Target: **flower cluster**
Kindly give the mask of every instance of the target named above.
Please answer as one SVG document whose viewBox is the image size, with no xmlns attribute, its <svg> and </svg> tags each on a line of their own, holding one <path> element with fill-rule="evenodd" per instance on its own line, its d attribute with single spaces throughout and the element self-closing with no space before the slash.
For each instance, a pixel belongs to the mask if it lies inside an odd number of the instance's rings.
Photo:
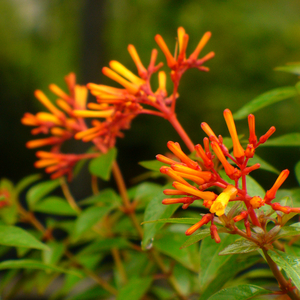
<svg viewBox="0 0 300 300">
<path fill-rule="evenodd" d="M 213 51 L 198 60 L 198 57 L 201 51 L 208 41 L 211 35 L 210 32 L 205 33 L 203 37 L 194 51 L 187 59 L 186 56 L 186 50 L 189 37 L 183 28 L 179 26 L 178 33 L 179 55 L 172 56 L 166 44 L 160 35 L 155 35 L 155 40 L 163 52 L 166 58 L 168 67 L 171 69 L 170 76 L 174 85 L 173 92 L 169 97 L 166 88 L 166 81 L 167 77 L 165 72 L 158 70 L 164 65 L 161 62 L 156 65 L 156 61 L 158 52 L 155 48 L 152 51 L 149 64 L 147 68 L 142 63 L 134 45 L 128 45 L 128 51 L 137 68 L 138 76 L 133 73 L 120 63 L 112 60 L 109 64 L 110 68 L 106 67 L 102 69 L 103 74 L 120 84 L 124 88 L 115 88 L 108 86 L 95 84 L 91 83 L 87 85 L 93 95 L 95 95 L 99 103 L 123 104 L 126 103 L 129 105 L 140 104 L 135 111 L 137 113 L 143 113 L 157 115 L 169 119 L 174 112 L 175 108 L 175 102 L 178 96 L 177 91 L 180 78 L 185 71 L 190 68 L 197 68 L 202 71 L 210 70 L 202 65 L 214 56 Z M 158 71 L 158 88 L 154 91 L 151 85 L 150 80 L 152 75 Z M 151 110 L 144 108 L 144 104 L 155 109 Z"/>
<path fill-rule="evenodd" d="M 80 112 L 86 108 L 87 95 L 88 91 L 85 86 L 76 85 L 76 78 L 74 73 L 70 73 L 65 78 L 69 91 L 68 95 L 55 84 L 51 84 L 49 88 L 58 98 L 55 106 L 41 90 L 35 90 L 35 96 L 48 110 L 48 112 L 39 112 L 35 115 L 29 113 L 25 113 L 21 121 L 25 125 L 36 127 L 30 132 L 34 135 L 40 134 L 51 135 L 47 137 L 30 141 L 25 145 L 29 148 L 36 148 L 44 146 L 51 146 L 50 152 L 42 151 L 35 153 L 40 160 L 35 163 L 36 168 L 41 168 L 46 167 L 46 173 L 52 173 L 51 177 L 56 178 L 66 174 L 71 178 L 72 174 L 72 168 L 77 161 L 83 158 L 89 158 L 91 154 L 86 155 L 68 154 L 60 154 L 61 147 L 65 141 L 74 138 L 77 133 L 87 129 L 86 125 L 83 118 L 79 116 Z M 100 117 L 105 118 L 111 116 L 111 111 L 107 110 L 98 113 L 93 117 Z M 93 153 L 92 157 L 96 156 Z"/>
<path fill-rule="evenodd" d="M 194 147 L 196 154 L 199 158 L 197 161 L 191 159 L 182 151 L 179 144 L 170 141 L 167 145 L 170 150 L 177 157 L 179 161 L 174 160 L 162 155 L 157 155 L 158 160 L 169 165 L 170 167 L 164 166 L 160 168 L 161 173 L 166 174 L 174 180 L 173 185 L 174 189 L 168 189 L 164 191 L 165 195 L 176 195 L 181 197 L 175 198 L 167 198 L 163 200 L 163 204 L 183 203 L 182 209 L 186 209 L 196 200 L 203 200 L 203 205 L 209 209 L 210 213 L 205 215 L 201 220 L 186 231 L 187 236 L 191 234 L 205 224 L 211 221 L 211 233 L 213 238 L 218 242 L 220 241 L 214 223 L 214 214 L 221 218 L 225 213 L 225 209 L 230 201 L 242 201 L 245 205 L 243 211 L 238 215 L 233 218 L 233 222 L 244 220 L 247 233 L 251 237 L 251 232 L 248 217 L 249 215 L 251 223 L 257 226 L 261 226 L 254 209 L 257 209 L 266 204 L 271 206 L 273 210 L 280 211 L 284 213 L 296 212 L 300 212 L 300 208 L 294 208 L 282 206 L 278 203 L 272 203 L 277 191 L 289 174 L 288 170 L 282 171 L 275 183 L 266 193 L 263 199 L 258 196 L 252 196 L 247 193 L 247 187 L 246 176 L 251 172 L 259 168 L 259 164 L 248 166 L 248 160 L 254 156 L 256 148 L 267 140 L 274 133 L 275 128 L 271 127 L 266 134 L 257 139 L 255 132 L 255 120 L 253 115 L 248 115 L 249 133 L 249 143 L 245 149 L 241 145 L 239 140 L 231 111 L 227 108 L 224 112 L 224 116 L 233 144 L 233 153 L 231 154 L 223 142 L 222 135 L 217 137 L 207 123 L 202 123 L 201 126 L 208 136 L 204 138 L 204 148 L 199 144 Z M 220 167 L 224 168 L 226 175 L 235 182 L 232 184 L 222 178 L 219 171 Z M 212 187 L 218 188 L 223 191 L 218 195 L 213 191 L 207 189 Z"/>
<path fill-rule="evenodd" d="M 155 40 L 167 58 L 167 65 L 171 69 L 170 76 L 173 83 L 173 93 L 168 96 L 166 85 L 167 77 L 165 71 L 159 71 L 163 63 L 156 64 L 158 51 L 153 48 L 148 67 L 144 67 L 134 46 L 129 44 L 128 50 L 137 68 L 138 76 L 133 73 L 120 63 L 114 60 L 109 63 L 110 68 L 104 67 L 102 71 L 108 77 L 120 84 L 124 88 L 118 88 L 90 83 L 85 86 L 76 85 L 76 76 L 72 73 L 65 77 L 69 92 L 68 94 L 52 83 L 49 88 L 58 98 L 55 106 L 40 89 L 34 92 L 36 97 L 50 112 L 40 112 L 35 115 L 26 112 L 22 120 L 22 124 L 35 127 L 32 131 L 32 135 L 46 134 L 51 136 L 30 141 L 26 144 L 28 148 L 35 148 L 45 146 L 51 146 L 51 152 L 38 151 L 37 156 L 40 160 L 35 163 L 36 168 L 45 168 L 46 173 L 52 173 L 52 178 L 68 175 L 70 180 L 72 173 L 72 168 L 80 159 L 94 157 L 89 155 L 61 154 L 61 146 L 65 141 L 73 138 L 85 142 L 93 142 L 99 151 L 104 153 L 114 146 L 118 137 L 123 137 L 123 130 L 129 129 L 132 121 L 138 114 L 150 114 L 162 117 L 168 120 L 191 147 L 193 146 L 191 142 L 176 118 L 175 105 L 178 95 L 177 91 L 180 79 L 184 72 L 190 68 L 197 68 L 202 71 L 210 70 L 202 65 L 215 54 L 211 52 L 198 60 L 199 54 L 208 41 L 211 35 L 209 32 L 205 33 L 193 53 L 186 59 L 186 50 L 189 37 L 181 26 L 178 31 L 179 55 L 172 56 L 161 35 L 156 35 Z M 154 91 L 150 83 L 151 76 L 158 71 L 158 88 Z M 88 89 L 96 98 L 98 103 L 87 103 Z M 88 127 L 85 121 L 86 118 L 91 118 L 91 127 Z M 150 107 L 155 109 L 148 109 Z"/>
</svg>

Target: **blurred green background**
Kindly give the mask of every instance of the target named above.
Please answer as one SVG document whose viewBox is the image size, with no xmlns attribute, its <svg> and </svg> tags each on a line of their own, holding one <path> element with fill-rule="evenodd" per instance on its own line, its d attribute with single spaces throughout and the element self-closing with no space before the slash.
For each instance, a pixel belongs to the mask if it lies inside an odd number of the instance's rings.
<svg viewBox="0 0 300 300">
<path fill-rule="evenodd" d="M 225 108 L 230 108 L 234 112 L 258 95 L 276 87 L 296 84 L 297 77 L 290 74 L 272 71 L 275 67 L 300 60 L 300 4 L 298 0 L 231 1 L 219 0 L 202 1 L 196 0 L 187 1 L 155 0 L 114 0 L 108 1 L 84 0 L 0 0 L 0 68 L 1 84 L 0 95 L 1 99 L 0 122 L 1 160 L 0 164 L 1 174 L 15 182 L 24 176 L 36 172 L 32 166 L 35 159 L 34 150 L 25 149 L 25 142 L 31 138 L 30 129 L 21 125 L 20 120 L 24 112 L 36 113 L 42 108 L 33 96 L 33 91 L 38 88 L 50 95 L 47 90 L 50 83 L 55 83 L 66 89 L 63 77 L 71 71 L 76 72 L 80 84 L 91 82 L 100 83 L 116 86 L 116 84 L 102 75 L 100 69 L 113 59 L 119 61 L 129 68 L 135 71 L 135 67 L 126 49 L 128 44 L 134 44 L 145 65 L 149 62 L 151 49 L 158 48 L 153 37 L 158 33 L 162 35 L 171 49 L 174 49 L 177 28 L 182 25 L 190 36 L 190 40 L 187 53 L 191 53 L 205 31 L 212 31 L 212 37 L 202 54 L 215 51 L 216 57 L 206 64 L 212 70 L 208 73 L 191 70 L 183 76 L 179 91 L 181 96 L 178 101 L 177 110 L 178 118 L 195 143 L 200 143 L 205 135 L 200 128 L 200 122 L 207 121 L 217 134 L 228 135 L 222 113 Z M 126 132 L 125 138 L 118 141 L 119 151 L 118 160 L 130 185 L 129 179 L 144 171 L 137 163 L 138 161 L 154 159 L 155 155 L 166 151 L 167 140 L 180 141 L 176 133 L 166 121 L 152 116 L 140 116 L 133 122 L 131 130 Z M 273 124 L 277 129 L 276 136 L 286 133 L 299 131 L 299 98 L 278 103 L 255 113 L 257 124 L 257 136 L 263 135 Z M 257 152 L 265 159 L 275 164 L 278 169 L 293 168 L 299 156 L 299 148 L 265 148 Z M 247 120 L 237 121 L 238 134 L 245 133 L 248 137 Z M 70 144 L 68 151 L 78 152 L 78 144 Z M 165 62 L 164 56 L 160 54 L 157 60 Z M 276 176 L 270 173 L 272 183 Z M 296 183 L 293 175 L 290 182 Z M 270 174 L 263 172 L 263 178 Z"/>
</svg>

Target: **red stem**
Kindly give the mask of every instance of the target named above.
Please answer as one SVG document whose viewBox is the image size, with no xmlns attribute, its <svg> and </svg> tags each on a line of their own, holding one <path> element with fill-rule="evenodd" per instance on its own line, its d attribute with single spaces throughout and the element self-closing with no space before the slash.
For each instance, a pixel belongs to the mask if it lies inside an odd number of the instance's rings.
<svg viewBox="0 0 300 300">
<path fill-rule="evenodd" d="M 167 118 L 168 120 L 177 132 L 190 151 L 191 152 L 195 151 L 194 150 L 194 145 L 193 143 L 181 125 L 178 120 L 175 114 L 170 114 Z"/>
</svg>

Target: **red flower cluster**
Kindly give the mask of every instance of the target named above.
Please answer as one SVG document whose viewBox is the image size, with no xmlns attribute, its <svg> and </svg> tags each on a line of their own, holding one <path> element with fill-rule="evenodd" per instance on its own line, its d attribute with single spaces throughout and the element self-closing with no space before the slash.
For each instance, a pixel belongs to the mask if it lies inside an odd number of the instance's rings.
<svg viewBox="0 0 300 300">
<path fill-rule="evenodd" d="M 254 156 L 256 148 L 267 140 L 276 129 L 272 126 L 269 131 L 258 140 L 255 134 L 255 120 L 253 115 L 249 115 L 248 119 L 249 127 L 249 143 L 245 150 L 240 144 L 231 111 L 227 108 L 224 112 L 224 116 L 233 144 L 233 156 L 224 144 L 222 136 L 217 137 L 208 124 L 204 123 L 200 124 L 202 128 L 208 136 L 204 140 L 204 148 L 199 144 L 194 147 L 199 160 L 197 161 L 193 160 L 183 153 L 178 143 L 168 142 L 167 146 L 180 161 L 176 161 L 162 155 L 157 155 L 158 160 L 171 166 L 169 167 L 163 166 L 160 171 L 175 180 L 173 184 L 174 189 L 168 189 L 163 192 L 167 195 L 176 195 L 181 197 L 175 198 L 167 198 L 163 200 L 163 204 L 182 203 L 184 210 L 196 200 L 203 199 L 203 205 L 209 209 L 210 213 L 204 216 L 201 220 L 186 231 L 187 236 L 191 234 L 208 222 L 212 222 L 211 232 L 216 241 L 219 241 L 213 221 L 213 213 L 220 217 L 225 214 L 225 209 L 230 201 L 243 201 L 246 209 L 232 219 L 235 222 L 243 220 L 247 229 L 247 233 L 251 235 L 248 219 L 248 215 L 255 226 L 261 226 L 254 210 L 266 204 L 271 206 L 275 210 L 281 211 L 285 213 L 296 212 L 300 212 L 300 208 L 294 208 L 282 206 L 278 203 L 271 202 L 275 197 L 277 191 L 289 174 L 288 170 L 282 171 L 272 188 L 266 192 L 264 199 L 257 196 L 251 196 L 247 192 L 246 176 L 251 172 L 259 168 L 259 163 L 248 167 L 248 160 Z M 234 186 L 222 178 L 219 173 L 219 161 L 224 169 L 227 176 L 235 182 Z M 224 190 L 218 195 L 207 189 L 211 187 L 216 187 Z"/>
</svg>

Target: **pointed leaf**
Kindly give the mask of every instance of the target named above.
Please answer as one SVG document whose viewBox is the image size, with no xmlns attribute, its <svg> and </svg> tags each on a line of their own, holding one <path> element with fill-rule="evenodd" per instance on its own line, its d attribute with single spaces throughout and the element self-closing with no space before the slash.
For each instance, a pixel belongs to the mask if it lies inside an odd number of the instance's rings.
<svg viewBox="0 0 300 300">
<path fill-rule="evenodd" d="M 115 160 L 117 155 L 117 151 L 116 148 L 111 148 L 107 153 L 103 154 L 98 157 L 91 160 L 89 164 L 89 170 L 92 174 L 97 176 L 107 181 L 109 180 L 113 163 Z"/>
<path fill-rule="evenodd" d="M 18 194 L 32 183 L 40 179 L 41 177 L 41 175 L 39 174 L 33 174 L 35 175 L 31 175 L 24 178 L 19 182 L 18 183 L 15 188 L 17 194 Z"/>
<path fill-rule="evenodd" d="M 54 271 L 62 273 L 67 273 L 72 274 L 77 276 L 81 276 L 76 272 L 67 270 L 60 267 L 54 266 L 56 265 L 45 264 L 39 261 L 35 260 L 24 259 L 22 260 L 8 260 L 0 263 L 0 270 L 5 269 L 35 269 L 49 271 Z"/>
<path fill-rule="evenodd" d="M 186 248 L 187 247 L 198 242 L 199 241 L 211 235 L 210 230 L 209 228 L 206 228 L 195 234 L 194 234 L 187 240 L 181 245 L 180 249 Z"/>
<path fill-rule="evenodd" d="M 166 165 L 165 164 L 157 160 L 151 160 L 147 161 L 142 161 L 138 163 L 145 168 L 150 170 L 159 172 L 159 170 L 162 166 Z"/>
<path fill-rule="evenodd" d="M 256 97 L 256 98 L 249 102 L 234 114 L 233 117 L 237 120 L 242 119 L 248 116 L 248 114 L 252 113 L 265 107 L 277 102 L 293 97 L 298 95 L 296 88 L 291 86 L 292 87 L 288 86 L 287 87 L 283 87 L 274 89 Z"/>
<path fill-rule="evenodd" d="M 113 189 L 107 188 L 109 189 L 102 190 L 99 194 L 91 196 L 87 198 L 80 201 L 79 202 L 80 205 L 85 205 L 96 204 L 103 205 L 103 203 L 107 205 L 112 205 L 116 207 L 120 205 L 121 201 L 120 197 Z"/>
<path fill-rule="evenodd" d="M 163 190 L 173 186 L 169 184 L 164 187 L 163 186 L 157 196 L 150 201 L 146 208 L 144 218 L 144 222 L 151 221 L 159 219 L 168 218 L 175 212 L 179 205 L 163 205 L 162 200 L 166 197 L 163 193 Z M 156 233 L 163 225 L 159 223 L 150 223 L 144 225 L 144 234 L 142 244 L 142 248 L 145 250 L 151 242 L 154 237 Z"/>
<path fill-rule="evenodd" d="M 150 277 L 147 277 L 143 278 L 133 278 L 122 288 L 120 290 L 117 296 L 116 300 L 138 300 L 142 298 L 149 288 L 152 282 L 152 278 Z"/>
<path fill-rule="evenodd" d="M 52 180 L 39 183 L 34 186 L 30 188 L 26 195 L 27 204 L 31 210 L 33 209 L 35 204 L 45 196 L 49 194 L 52 191 L 57 188 L 60 184 L 59 180 L 58 179 L 56 180 Z"/>
<path fill-rule="evenodd" d="M 181 232 L 173 233 L 168 232 L 159 238 L 157 237 L 154 241 L 154 245 L 155 249 L 179 262 L 182 265 L 192 271 L 197 272 L 199 271 L 199 264 L 198 247 L 195 245 L 188 248 L 180 249 L 180 247 L 185 239 L 185 235 Z"/>
<path fill-rule="evenodd" d="M 50 250 L 44 251 L 43 252 L 43 262 L 47 264 L 54 264 L 54 265 L 58 263 L 63 255 L 65 250 L 65 246 L 63 243 L 54 241 L 50 241 L 47 245 L 49 249 Z"/>
<path fill-rule="evenodd" d="M 248 166 L 251 166 L 257 163 L 261 164 L 260 165 L 260 170 L 266 170 L 272 172 L 276 174 L 277 174 L 281 173 L 274 167 L 261 158 L 260 158 L 256 153 L 255 156 L 249 160 Z"/>
<path fill-rule="evenodd" d="M 252 285 L 238 285 L 240 286 L 226 288 L 222 290 L 211 296 L 208 300 L 229 300 L 227 299 L 234 300 L 245 300 L 250 299 L 257 296 L 271 294 L 273 293 L 273 291 L 267 290 L 258 286 Z"/>
<path fill-rule="evenodd" d="M 219 268 L 229 260 L 231 256 L 219 256 L 219 252 L 225 247 L 230 244 L 234 242 L 237 236 L 232 235 L 228 235 L 220 234 L 221 243 L 217 244 L 213 239 L 205 239 L 201 242 L 200 253 L 200 263 L 201 269 L 199 274 L 200 278 L 200 286 L 203 290 L 210 282 L 214 280 L 218 273 Z"/>
<path fill-rule="evenodd" d="M 282 146 L 289 147 L 296 146 L 300 146 L 300 133 L 290 133 L 276 138 L 270 139 L 268 139 L 266 143 L 262 144 L 261 147 L 270 146 Z"/>
<path fill-rule="evenodd" d="M 299 76 L 300 74 L 300 63 L 292 63 L 288 64 L 284 66 L 280 66 L 275 68 L 274 70 L 279 71 L 281 71 L 294 74 Z"/>
<path fill-rule="evenodd" d="M 298 182 L 299 186 L 300 184 L 300 161 L 298 161 L 295 167 L 295 172 L 296 178 Z"/>
<path fill-rule="evenodd" d="M 74 234 L 74 238 L 77 238 L 82 234 L 91 228 L 98 222 L 108 213 L 109 213 L 112 208 L 110 207 L 100 207 L 92 206 L 83 211 L 79 216 L 75 223 Z"/>
<path fill-rule="evenodd" d="M 49 250 L 48 247 L 39 241 L 34 237 L 30 234 L 24 230 L 18 227 L 5 225 L 0 225 L 0 244 L 8 246 L 19 247 L 32 248 L 36 249 Z"/>
<path fill-rule="evenodd" d="M 300 259 L 299 257 L 287 254 L 278 250 L 274 251 L 269 250 L 267 253 L 277 265 L 283 269 L 293 282 L 299 291 L 300 287 Z"/>
<path fill-rule="evenodd" d="M 36 204 L 33 210 L 39 212 L 50 214 L 60 215 L 67 216 L 75 216 L 79 214 L 69 205 L 69 204 L 66 200 L 60 197 L 54 196 L 50 196 L 52 197 L 48 197 L 41 201 Z"/>
<path fill-rule="evenodd" d="M 233 243 L 229 245 L 219 253 L 219 255 L 238 254 L 248 253 L 251 252 L 255 251 L 260 248 L 258 245 L 253 242 L 250 241 L 242 238 L 237 240 Z"/>
<path fill-rule="evenodd" d="M 282 227 L 278 234 L 276 235 L 276 239 L 278 239 L 284 237 L 299 235 L 300 235 L 300 222 L 293 224 L 290 226 L 286 226 Z"/>
</svg>

